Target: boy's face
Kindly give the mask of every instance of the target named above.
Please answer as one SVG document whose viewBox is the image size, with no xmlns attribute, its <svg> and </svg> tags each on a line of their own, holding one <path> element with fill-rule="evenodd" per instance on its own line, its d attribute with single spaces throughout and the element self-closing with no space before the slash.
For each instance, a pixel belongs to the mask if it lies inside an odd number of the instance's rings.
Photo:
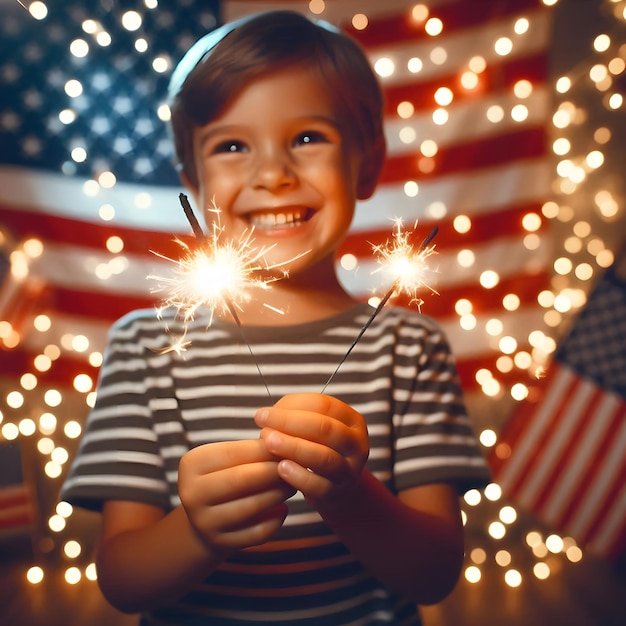
<svg viewBox="0 0 626 626">
<path fill-rule="evenodd" d="M 359 189 L 359 175 L 362 159 L 356 146 L 340 123 L 336 108 L 327 86 L 318 74 L 306 67 L 293 67 L 263 75 L 245 87 L 217 117 L 194 132 L 194 149 L 199 185 L 194 192 L 209 224 L 214 221 L 213 200 L 220 211 L 220 222 L 227 237 L 235 241 L 246 228 L 254 227 L 254 241 L 260 247 L 276 244 L 266 257 L 269 264 L 282 263 L 308 250 L 307 254 L 285 267 L 292 274 L 330 259 L 350 226 Z"/>
</svg>

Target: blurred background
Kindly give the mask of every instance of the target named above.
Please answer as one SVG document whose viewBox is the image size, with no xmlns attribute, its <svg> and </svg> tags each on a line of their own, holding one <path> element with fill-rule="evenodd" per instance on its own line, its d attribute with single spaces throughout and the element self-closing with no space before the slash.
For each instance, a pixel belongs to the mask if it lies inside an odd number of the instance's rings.
<svg viewBox="0 0 626 626">
<path fill-rule="evenodd" d="M 357 297 L 374 301 L 387 291 L 371 246 L 388 240 L 398 217 L 407 229 L 425 233 L 439 227 L 420 310 L 440 321 L 452 343 L 473 423 L 494 472 L 494 482 L 484 490 L 465 493 L 463 507 L 467 539 L 466 561 L 458 588 L 441 604 L 423 609 L 426 626 L 530 625 L 615 626 L 626 623 L 626 483 L 626 352 L 625 167 L 626 7 L 625 0 L 326 0 L 295 1 L 183 0 L 172 4 L 156 0 L 35 2 L 0 0 L 0 623 L 28 626 L 134 624 L 136 616 L 123 616 L 107 605 L 98 591 L 92 550 L 100 519 L 58 501 L 58 493 L 91 405 L 109 324 L 131 309 L 158 305 L 150 275 L 171 271 L 173 264 L 152 252 L 176 259 L 180 249 L 172 239 L 190 240 L 191 230 L 177 201 L 181 189 L 172 162 L 165 95 L 169 73 L 190 44 L 217 24 L 250 12 L 278 8 L 294 9 L 340 25 L 364 46 L 385 90 L 388 156 L 377 195 L 358 207 L 351 233 L 336 261 L 342 281 Z M 398 305 L 417 306 L 399 297 Z"/>
</svg>

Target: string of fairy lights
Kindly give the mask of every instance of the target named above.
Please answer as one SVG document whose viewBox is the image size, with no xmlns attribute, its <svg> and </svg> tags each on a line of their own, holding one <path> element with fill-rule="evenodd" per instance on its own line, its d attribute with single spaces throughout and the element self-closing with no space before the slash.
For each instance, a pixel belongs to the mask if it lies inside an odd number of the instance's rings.
<svg viewBox="0 0 626 626">
<path fill-rule="evenodd" d="M 626 69 L 626 46 L 608 32 L 598 31 L 587 59 L 567 75 L 559 76 L 553 86 L 556 100 L 552 121 L 554 163 L 553 199 L 544 204 L 540 215 L 529 214 L 524 221 L 526 247 L 531 250 L 539 246 L 541 220 L 551 221 L 563 234 L 562 246 L 553 262 L 554 278 L 552 288 L 541 293 L 538 301 L 545 311 L 543 322 L 554 331 L 553 336 L 538 328 L 527 337 L 533 351 L 518 350 L 516 338 L 502 336 L 502 323 L 494 318 L 485 331 L 500 339 L 495 371 L 480 370 L 475 374 L 485 396 L 496 397 L 503 391 L 497 376 L 515 367 L 528 371 L 538 371 L 555 349 L 559 326 L 584 305 L 592 279 L 613 262 L 618 241 L 597 234 L 597 224 L 615 224 L 624 219 L 623 193 L 616 185 L 606 186 L 598 172 L 612 168 L 610 148 L 617 116 L 623 115 L 624 97 L 618 84 Z M 463 519 L 470 533 L 464 576 L 469 585 L 481 581 L 485 564 L 493 560 L 502 570 L 504 582 L 510 587 L 520 586 L 527 574 L 544 581 L 559 567 L 555 559 L 579 562 L 584 554 L 574 539 L 532 527 L 524 535 L 524 541 L 509 547 L 505 539 L 515 532 L 519 536 L 520 513 L 503 499 L 499 486 L 493 482 L 482 491 L 472 490 L 464 495 Z M 47 481 L 60 481 L 69 458 L 67 443 L 80 437 L 83 428 L 78 420 L 64 421 L 58 416 L 60 407 L 74 400 L 84 412 L 94 404 L 94 382 L 88 374 L 79 374 L 73 381 L 74 395 L 51 389 L 41 392 L 42 411 L 38 418 L 20 417 L 26 394 L 38 390 L 37 372 L 45 372 L 67 353 L 82 353 L 95 368 L 102 363 L 102 353 L 90 351 L 89 338 L 83 335 L 66 335 L 58 345 L 48 345 L 33 363 L 34 371 L 21 374 L 18 388 L 9 391 L 4 399 L 6 411 L 0 411 L 0 437 L 6 441 L 35 437 Z M 45 541 L 35 552 L 40 561 L 27 570 L 26 579 L 34 585 L 43 582 L 49 569 L 59 569 L 44 557 L 54 553 L 61 557 L 67 584 L 97 579 L 95 566 L 81 542 L 72 537 L 72 506 L 60 501 L 47 516 Z M 487 119 L 495 125 L 507 115 L 521 122 L 530 114 L 524 101 L 534 90 L 530 80 L 521 80 L 512 87 L 517 100 L 510 111 L 495 103 L 486 110 Z M 10 253 L 10 271 L 17 280 L 27 276 L 30 262 L 42 254 L 42 242 L 28 239 Z M 83 22 L 85 37 L 68 43 L 70 52 L 77 57 L 89 55 L 88 38 L 101 47 L 110 44 L 110 35 L 94 19 Z M 409 8 L 410 14 L 434 40 L 446 28 L 439 18 L 430 17 L 428 6 L 419 2 Z M 437 90 L 432 114 L 435 125 L 446 125 L 453 96 L 448 87 Z M 464 89 L 472 89 L 489 62 L 481 57 L 473 57 L 459 80 Z M 583 125 L 591 123 L 588 109 L 590 101 L 604 113 L 601 124 L 588 129 L 593 145 L 577 143 L 576 137 Z M 20 336 L 31 328 L 14 329 L 8 321 L 0 319 L 0 340 L 8 350 L 19 344 Z M 83 191 L 89 195 L 117 184 L 114 172 L 104 171 L 88 183 Z M 471 330 L 476 326 L 470 300 L 460 299 L 455 306 L 461 328 Z M 619 29 L 626 23 L 626 1 L 606 0 L 605 7 Z M 494 52 L 501 57 L 511 53 L 516 43 L 508 34 L 494 40 Z M 19 2 L 35 19 L 45 20 L 48 11 L 44 2 Z M 138 11 L 125 11 L 120 22 L 130 32 L 140 28 L 142 17 Z M 439 147 L 430 139 L 420 144 L 423 171 Z M 498 447 L 497 429 L 485 428 L 478 436 L 484 448 Z M 378 58 L 373 65 L 383 80 L 396 70 L 390 58 Z M 55 321 L 47 315 L 37 315 L 32 321 L 32 330 L 45 333 Z M 161 54 L 153 59 L 153 71 L 163 74 L 172 68 L 172 60 Z M 527 386 L 518 382 L 509 389 L 512 400 L 521 402 L 529 392 Z M 515 17 L 512 32 L 522 34 L 533 26 L 527 17 Z M 311 0 L 307 6 L 311 14 L 323 16 L 328 8 L 323 0 Z M 583 192 L 594 200 L 584 214 L 576 208 L 576 197 Z M 368 28 L 368 17 L 361 12 L 352 17 L 352 26 L 359 31 Z M 398 119 L 409 119 L 414 113 L 411 103 L 402 102 L 397 109 Z M 64 89 L 70 97 L 81 92 L 80 82 L 68 78 Z M 514 293 L 503 301 L 505 311 L 515 311 L 521 302 Z M 110 253 L 117 254 L 125 247 L 118 236 L 106 242 Z M 71 158 L 79 163 L 88 157 L 84 149 L 78 145 L 71 150 Z M 61 123 L 71 123 L 77 113 L 70 108 L 58 112 Z M 469 228 L 469 218 L 459 215 L 453 224 L 460 233 Z M 481 275 L 481 284 L 487 287 L 499 277 L 493 272 Z M 138 52 L 149 50 L 149 42 L 138 35 L 135 46 Z M 115 212 L 110 205 L 101 207 L 101 219 L 110 220 Z M 408 180 L 404 187 L 406 195 L 417 195 L 415 184 Z M 400 141 L 413 141 L 410 130 L 400 129 Z M 144 0 L 146 10 L 157 10 L 159 0 Z M 157 113 L 166 122 L 170 111 L 162 104 Z M 420 60 L 415 58 L 409 71 L 419 71 Z M 432 55 L 445 54 L 441 47 L 433 44 Z M 457 260 L 461 266 L 472 261 L 462 256 Z M 543 0 L 546 6 L 556 5 L 559 0 Z M 481 515 L 471 513 L 481 508 Z"/>
</svg>

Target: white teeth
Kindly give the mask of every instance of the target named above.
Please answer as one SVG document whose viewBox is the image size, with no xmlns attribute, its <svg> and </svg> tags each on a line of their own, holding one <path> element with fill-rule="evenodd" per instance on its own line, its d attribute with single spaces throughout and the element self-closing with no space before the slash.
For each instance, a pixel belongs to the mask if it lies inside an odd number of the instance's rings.
<svg viewBox="0 0 626 626">
<path fill-rule="evenodd" d="M 278 213 L 262 213 L 251 215 L 250 221 L 253 226 L 259 228 L 270 228 L 278 226 L 283 227 L 296 227 L 304 221 L 304 211 L 292 211 L 294 212 Z"/>
</svg>

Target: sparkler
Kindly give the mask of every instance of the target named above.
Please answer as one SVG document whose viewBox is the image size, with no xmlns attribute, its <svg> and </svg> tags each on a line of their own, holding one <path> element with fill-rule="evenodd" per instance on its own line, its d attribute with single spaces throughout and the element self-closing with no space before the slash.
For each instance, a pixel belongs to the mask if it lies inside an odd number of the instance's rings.
<svg viewBox="0 0 626 626">
<path fill-rule="evenodd" d="M 384 271 L 394 278 L 393 284 L 385 294 L 352 343 L 334 371 L 326 382 L 321 392 L 323 394 L 342 366 L 367 330 L 394 293 L 404 293 L 410 297 L 410 304 L 417 304 L 418 309 L 424 301 L 417 295 L 418 290 L 425 287 L 436 293 L 424 280 L 426 269 L 426 259 L 434 253 L 435 245 L 429 245 L 439 231 L 436 226 L 415 250 L 412 242 L 414 232 L 402 230 L 402 223 L 399 218 L 396 222 L 392 238 L 381 245 L 374 246 L 373 250 L 378 255 L 378 261 L 381 265 L 377 271 Z"/>
<path fill-rule="evenodd" d="M 219 221 L 220 209 L 213 209 L 217 216 L 213 223 L 210 236 L 206 235 L 196 218 L 186 195 L 181 193 L 179 199 L 199 246 L 193 249 L 182 241 L 176 240 L 185 252 L 178 262 L 155 252 L 156 256 L 175 263 L 172 276 L 148 276 L 159 281 L 159 285 L 154 291 L 166 291 L 166 296 L 162 303 L 161 308 L 172 306 L 181 314 L 185 323 L 193 319 L 200 308 L 206 307 L 211 311 L 210 324 L 216 311 L 230 314 L 237 325 L 241 338 L 245 343 L 271 400 L 271 394 L 253 350 L 245 337 L 237 310 L 243 310 L 243 306 L 251 297 L 250 292 L 255 289 L 267 290 L 270 284 L 281 276 L 260 277 L 259 270 L 265 275 L 284 264 L 268 265 L 264 260 L 265 254 L 275 246 L 259 247 L 254 246 L 253 229 L 246 229 L 237 241 L 223 240 L 224 230 Z M 165 351 L 182 352 L 190 342 L 185 340 L 187 326 L 182 337 Z"/>
</svg>

